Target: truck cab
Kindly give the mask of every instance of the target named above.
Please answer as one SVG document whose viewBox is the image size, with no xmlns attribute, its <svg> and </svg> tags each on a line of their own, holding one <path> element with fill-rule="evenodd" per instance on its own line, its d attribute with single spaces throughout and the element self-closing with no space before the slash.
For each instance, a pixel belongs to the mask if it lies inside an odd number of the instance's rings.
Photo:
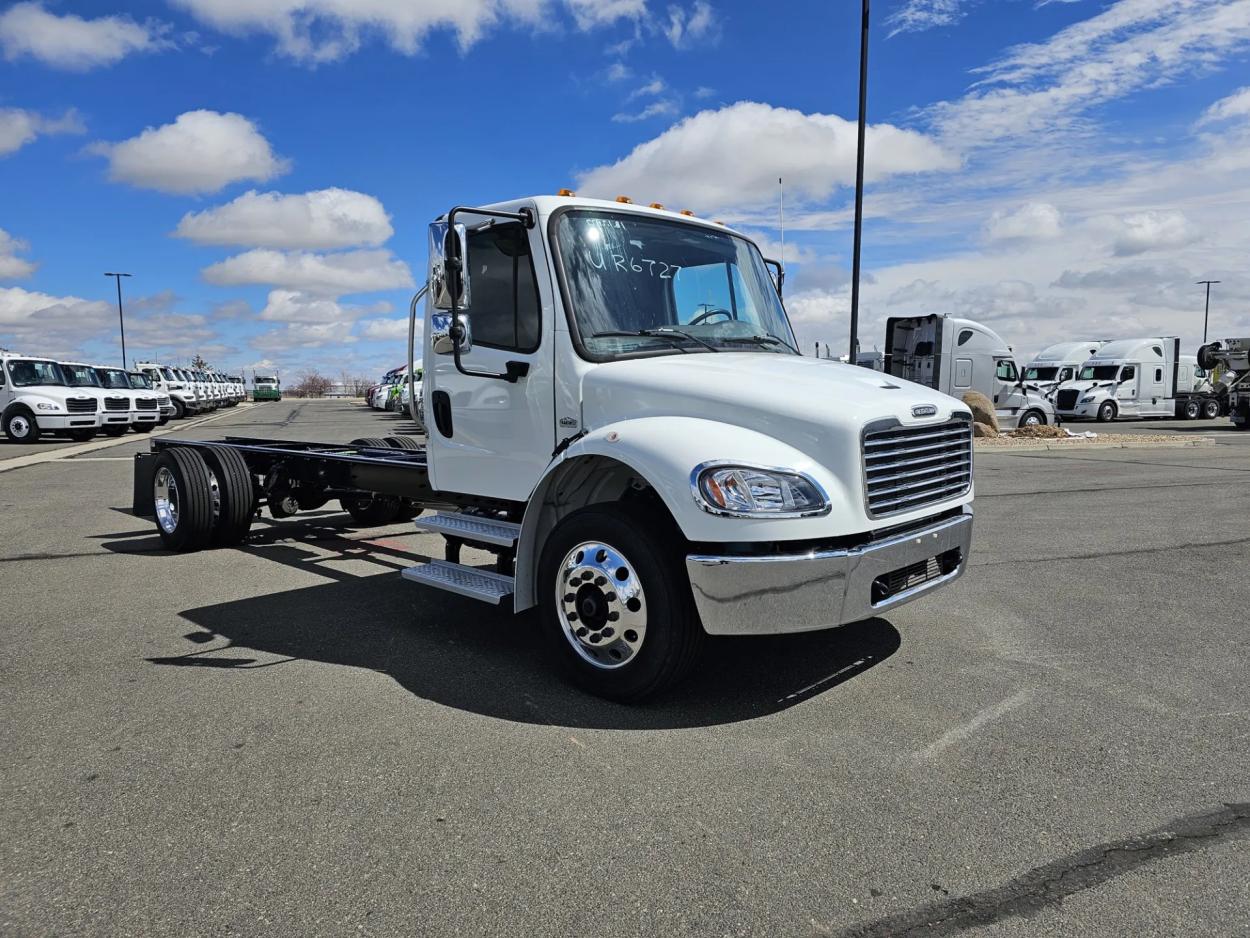
<svg viewBox="0 0 1250 938">
<path fill-rule="evenodd" d="M 887 320 L 885 371 L 891 375 L 921 384 L 959 399 L 970 390 L 981 393 L 993 403 L 1000 428 L 1006 429 L 1055 423 L 1055 410 L 1043 394 L 1025 385 L 1009 345 L 991 329 L 974 321 L 935 314 L 921 317 L 892 317 Z"/>
<path fill-rule="evenodd" d="M 95 389 L 71 385 L 57 362 L 0 350 L 0 427 L 9 441 L 19 443 L 34 443 L 45 433 L 68 436 L 79 441 L 86 441 L 95 435 L 100 424 L 101 397 Z"/>
<path fill-rule="evenodd" d="M 132 388 L 151 392 L 156 396 L 158 413 L 158 425 L 164 425 L 175 415 L 176 410 L 168 393 L 154 384 L 147 371 L 136 369 L 126 373 Z"/>
<path fill-rule="evenodd" d="M 1178 337 L 1148 337 L 1111 341 L 1099 348 L 1082 366 L 1075 380 L 1060 385 L 1054 394 L 1057 412 L 1066 419 L 1094 419 L 1104 422 L 1130 417 L 1175 417 L 1178 392 L 1180 354 Z"/>
<path fill-rule="evenodd" d="M 1082 365 L 1104 344 L 1105 340 L 1059 342 L 1042 350 L 1025 366 L 1023 378 L 1026 388 L 1041 394 L 1053 403 L 1055 390 L 1062 384 L 1076 379 Z"/>
<path fill-rule="evenodd" d="M 126 396 L 129 403 L 129 427 L 140 433 L 149 432 L 157 426 L 160 420 L 160 395 L 137 383 L 133 382 L 129 374 L 121 368 L 97 366 L 95 370 L 102 386 L 107 391 L 115 391 Z M 113 431 L 118 436 L 126 430 Z M 111 394 L 107 400 L 112 400 Z"/>
<path fill-rule="evenodd" d="M 108 388 L 95 366 L 79 362 L 60 362 L 61 369 L 69 386 L 77 387 L 95 395 L 99 401 L 100 430 L 106 435 L 117 436 L 124 434 L 130 427 L 132 404 L 128 386 Z"/>
<path fill-rule="evenodd" d="M 253 384 L 253 401 L 281 400 L 279 380 L 277 376 L 257 374 L 254 373 Z"/>
</svg>

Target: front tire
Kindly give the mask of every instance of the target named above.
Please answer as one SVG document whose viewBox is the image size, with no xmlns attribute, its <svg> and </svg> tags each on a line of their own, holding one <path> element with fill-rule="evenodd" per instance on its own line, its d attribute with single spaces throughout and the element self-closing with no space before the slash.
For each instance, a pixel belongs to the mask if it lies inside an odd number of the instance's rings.
<svg viewBox="0 0 1250 938">
<path fill-rule="evenodd" d="M 1117 406 L 1112 402 L 1108 401 L 1099 406 L 1097 413 L 1097 420 L 1100 422 L 1110 422 L 1115 420 L 1117 413 Z"/>
<path fill-rule="evenodd" d="M 641 701 L 675 685 L 689 672 L 704 636 L 683 570 L 680 534 L 667 516 L 660 511 L 613 505 L 593 505 L 570 514 L 553 530 L 542 551 L 537 573 L 542 629 L 549 650 L 572 681 L 591 694 L 619 701 Z"/>
<path fill-rule="evenodd" d="M 1043 413 L 1037 410 L 1029 410 L 1022 415 L 1018 424 L 1019 427 L 1045 426 L 1047 422 Z"/>
<path fill-rule="evenodd" d="M 5 414 L 3 420 L 3 428 L 6 436 L 12 443 L 27 444 L 37 442 L 41 435 L 40 429 L 36 420 L 31 412 L 20 406 Z"/>
</svg>

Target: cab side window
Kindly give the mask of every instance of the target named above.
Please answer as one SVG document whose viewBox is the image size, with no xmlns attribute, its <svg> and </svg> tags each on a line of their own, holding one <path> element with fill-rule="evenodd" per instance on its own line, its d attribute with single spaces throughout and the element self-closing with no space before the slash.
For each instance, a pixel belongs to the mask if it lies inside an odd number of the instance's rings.
<svg viewBox="0 0 1250 938">
<path fill-rule="evenodd" d="M 1005 359 L 997 361 L 996 368 L 996 376 L 999 380 L 1007 382 L 1015 382 L 1019 376 L 1014 362 Z"/>
<path fill-rule="evenodd" d="M 0 360 L 0 387 L 5 386 L 6 380 L 7 364 Z"/>
<path fill-rule="evenodd" d="M 1155 374 L 1154 379 L 1155 383 L 1162 383 L 1163 379 L 1163 368 L 1155 368 Z"/>
<path fill-rule="evenodd" d="M 541 312 L 539 297 L 527 233 L 520 224 L 502 224 L 470 232 L 468 239 L 468 261 L 470 272 L 470 318 L 473 342 L 480 345 L 522 352 L 533 352 L 539 345 Z"/>
<path fill-rule="evenodd" d="M 1063 368 L 1059 373 L 1058 381 L 1063 382 L 1071 380 L 1073 376 L 1072 368 Z"/>
<path fill-rule="evenodd" d="M 1121 370 L 1119 377 L 1120 382 L 1127 381 L 1135 378 L 1135 366 L 1124 366 Z"/>
</svg>

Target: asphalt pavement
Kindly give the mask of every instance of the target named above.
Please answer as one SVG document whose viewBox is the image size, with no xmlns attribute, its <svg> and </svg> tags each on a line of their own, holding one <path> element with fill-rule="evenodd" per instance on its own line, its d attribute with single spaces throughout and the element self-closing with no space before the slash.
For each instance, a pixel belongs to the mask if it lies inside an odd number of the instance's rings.
<svg viewBox="0 0 1250 938">
<path fill-rule="evenodd" d="M 1250 935 L 1250 637 L 1245 624 L 1250 601 L 1250 434 L 1172 421 L 1165 428 L 1210 433 L 1214 446 L 977 454 L 976 534 L 970 572 L 949 589 L 878 619 L 808 636 L 711 640 L 693 679 L 670 696 L 640 708 L 604 703 L 560 682 L 534 642 L 535 622 L 403 581 L 397 571 L 442 547 L 406 524 L 365 530 L 332 508 L 257 526 L 245 547 L 183 556 L 163 551 L 151 522 L 130 515 L 131 457 L 149 442 L 133 435 L 118 444 L 0 473 L 0 753 L 0 935 L 666 935 Z M 344 401 L 285 401 L 241 408 L 176 434 L 340 441 L 412 430 L 403 419 Z"/>
</svg>

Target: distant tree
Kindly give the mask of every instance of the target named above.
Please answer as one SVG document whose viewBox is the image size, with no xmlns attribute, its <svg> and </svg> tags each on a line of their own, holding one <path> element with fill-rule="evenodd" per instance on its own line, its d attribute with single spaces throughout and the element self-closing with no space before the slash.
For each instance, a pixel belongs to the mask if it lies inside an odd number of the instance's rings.
<svg viewBox="0 0 1250 938">
<path fill-rule="evenodd" d="M 295 396 L 313 398 L 323 397 L 332 387 L 334 382 L 314 369 L 302 371 L 296 383 L 290 390 Z"/>
<path fill-rule="evenodd" d="M 205 360 L 197 353 L 191 362 L 191 366 L 194 370 L 201 371 L 205 371 L 209 370 L 209 363 Z"/>
</svg>

